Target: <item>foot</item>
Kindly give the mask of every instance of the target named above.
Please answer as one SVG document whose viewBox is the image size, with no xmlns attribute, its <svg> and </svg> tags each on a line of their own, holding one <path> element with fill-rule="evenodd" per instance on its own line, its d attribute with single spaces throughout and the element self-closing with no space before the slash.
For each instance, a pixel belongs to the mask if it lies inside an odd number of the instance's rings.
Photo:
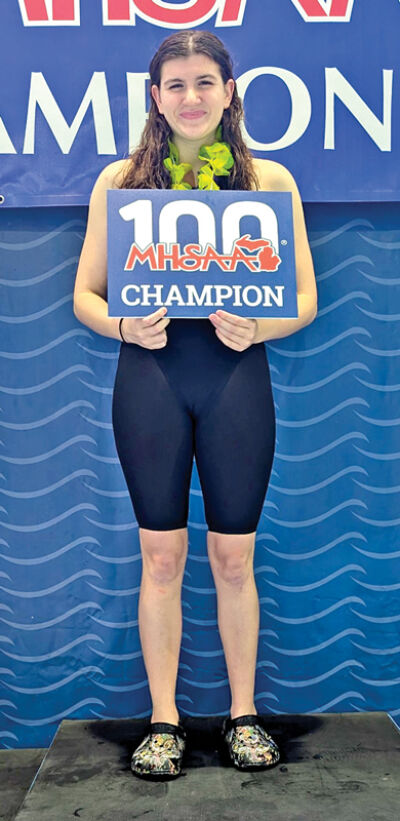
<svg viewBox="0 0 400 821">
<path fill-rule="evenodd" d="M 174 778 L 180 775 L 181 771 L 183 754 L 185 749 L 186 735 L 185 730 L 180 724 L 176 725 L 163 722 L 152 722 L 148 733 L 133 753 L 131 761 L 131 768 L 133 773 L 138 776 L 156 779 L 167 779 Z"/>
<path fill-rule="evenodd" d="M 260 722 L 260 718 L 256 715 L 245 715 L 230 719 L 225 719 L 222 730 L 222 734 L 230 757 L 235 767 L 242 770 L 262 769 L 270 767 L 278 763 L 280 759 L 279 749 L 275 741 L 266 732 Z"/>
</svg>

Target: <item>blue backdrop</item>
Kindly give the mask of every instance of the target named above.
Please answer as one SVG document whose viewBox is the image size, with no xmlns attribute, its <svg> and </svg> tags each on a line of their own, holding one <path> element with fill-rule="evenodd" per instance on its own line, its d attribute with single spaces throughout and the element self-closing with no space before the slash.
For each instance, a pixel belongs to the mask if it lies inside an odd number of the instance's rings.
<svg viewBox="0 0 400 821">
<path fill-rule="evenodd" d="M 395 96 L 399 59 L 400 2 L 392 0 L 224 0 L 175 1 L 167 11 L 155 0 L 8 0 L 0 9 L 0 45 L 6 79 L 0 92 L 0 747 L 47 747 L 61 719 L 149 715 L 150 701 L 138 636 L 137 607 L 141 568 L 137 526 L 115 449 L 111 425 L 111 395 L 119 344 L 89 331 L 73 318 L 72 290 L 87 217 L 86 205 L 96 175 L 108 162 L 127 154 L 142 130 L 148 104 L 147 64 L 156 47 L 173 28 L 204 26 L 220 35 L 234 55 L 236 75 L 247 113 L 247 139 L 255 155 L 280 161 L 295 174 L 304 201 L 318 283 L 319 317 L 301 332 L 267 345 L 277 416 L 277 445 L 270 485 L 257 532 L 255 567 L 262 611 L 255 698 L 260 713 L 385 710 L 396 720 L 400 715 L 399 502 L 399 347 L 400 175 L 399 110 Z M 200 715 L 228 712 L 230 702 L 226 667 L 217 626 L 215 590 L 206 554 L 206 526 L 198 476 L 194 465 L 190 498 L 189 553 L 183 588 L 184 631 L 178 682 L 178 705 L 183 714 Z"/>
<path fill-rule="evenodd" d="M 255 702 L 260 713 L 383 710 L 399 716 L 399 475 L 398 346 L 399 298 L 400 206 L 344 205 L 308 206 L 307 219 L 318 281 L 319 313 L 314 323 L 291 337 L 268 344 L 277 420 L 277 445 L 271 481 L 257 533 L 255 570 L 262 605 Z M 96 335 L 75 321 L 72 310 L 72 288 L 87 217 L 86 209 L 39 209 L 3 211 L 1 226 L 0 407 L 0 746 L 48 746 L 61 719 L 149 715 L 150 703 L 137 626 L 137 606 L 141 567 L 137 527 L 115 449 L 111 425 L 111 394 L 119 343 Z M 177 693 L 180 711 L 195 715 L 226 713 L 230 704 L 226 669 L 216 622 L 216 595 L 206 555 L 206 527 L 198 476 L 194 468 L 190 499 L 189 554 L 183 588 L 184 632 Z"/>
</svg>

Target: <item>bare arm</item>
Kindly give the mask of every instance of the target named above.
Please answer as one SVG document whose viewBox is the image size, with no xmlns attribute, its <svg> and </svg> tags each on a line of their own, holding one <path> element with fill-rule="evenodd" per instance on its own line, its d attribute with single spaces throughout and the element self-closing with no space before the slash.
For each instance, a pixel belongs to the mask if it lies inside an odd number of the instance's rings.
<svg viewBox="0 0 400 821">
<path fill-rule="evenodd" d="M 118 176 L 123 167 L 124 161 L 117 161 L 107 166 L 100 174 L 94 186 L 90 200 L 87 228 L 78 266 L 74 292 L 74 314 L 81 322 L 100 334 L 120 340 L 119 326 L 120 318 L 108 317 L 107 289 L 107 189 L 116 188 Z M 164 347 L 167 342 L 165 328 L 170 320 L 163 318 L 167 308 L 162 308 L 144 318 L 125 318 L 123 322 L 123 335 L 125 340 L 150 348 Z"/>
<path fill-rule="evenodd" d="M 303 209 L 299 192 L 296 183 L 288 170 L 279 164 L 262 161 L 257 161 L 256 166 L 259 177 L 261 190 L 289 191 L 292 193 L 297 291 L 298 317 L 294 319 L 257 318 L 257 328 L 254 343 L 285 337 L 299 330 L 312 322 L 317 314 L 317 289 L 312 258 L 306 231 Z"/>
<path fill-rule="evenodd" d="M 78 266 L 74 292 L 74 313 L 80 321 L 100 334 L 120 340 L 119 327 L 119 318 L 109 317 L 106 298 L 107 292 L 107 204 L 106 193 L 107 189 L 114 187 L 114 180 L 121 163 L 113 163 L 102 170 L 95 184 L 90 198 L 87 228 Z"/>
</svg>

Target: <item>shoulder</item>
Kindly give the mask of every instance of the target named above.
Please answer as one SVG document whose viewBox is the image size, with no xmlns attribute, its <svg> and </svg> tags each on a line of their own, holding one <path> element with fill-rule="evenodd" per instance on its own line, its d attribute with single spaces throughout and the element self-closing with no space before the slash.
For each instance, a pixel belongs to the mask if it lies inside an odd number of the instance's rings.
<svg viewBox="0 0 400 821">
<path fill-rule="evenodd" d="M 268 160 L 253 158 L 253 167 L 258 180 L 259 190 L 270 191 L 292 191 L 297 190 L 297 185 L 291 173 L 286 167 L 279 163 Z"/>
<path fill-rule="evenodd" d="M 89 224 L 92 225 L 95 221 L 96 225 L 100 224 L 106 220 L 107 210 L 107 190 L 115 188 L 119 188 L 123 178 L 123 174 L 130 160 L 117 160 L 104 167 L 98 176 L 93 187 L 90 197 L 89 206 Z"/>
<path fill-rule="evenodd" d="M 112 188 L 118 188 L 122 180 L 124 174 L 131 161 L 129 157 L 126 159 L 118 160 L 111 163 L 104 167 L 97 178 L 93 189 L 93 193 L 100 190 L 103 191 Z"/>
</svg>

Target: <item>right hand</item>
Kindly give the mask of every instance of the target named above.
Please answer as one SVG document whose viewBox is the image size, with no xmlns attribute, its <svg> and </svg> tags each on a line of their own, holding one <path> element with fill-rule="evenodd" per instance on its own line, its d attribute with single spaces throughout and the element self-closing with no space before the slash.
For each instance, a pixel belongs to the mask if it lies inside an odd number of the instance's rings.
<svg viewBox="0 0 400 821">
<path fill-rule="evenodd" d="M 167 312 L 167 307 L 162 307 L 155 312 L 142 318 L 124 317 L 122 325 L 122 333 L 125 340 L 129 343 L 134 343 L 149 349 L 156 349 L 165 347 L 167 343 L 167 334 L 165 329 L 171 319 L 164 317 Z"/>
</svg>

